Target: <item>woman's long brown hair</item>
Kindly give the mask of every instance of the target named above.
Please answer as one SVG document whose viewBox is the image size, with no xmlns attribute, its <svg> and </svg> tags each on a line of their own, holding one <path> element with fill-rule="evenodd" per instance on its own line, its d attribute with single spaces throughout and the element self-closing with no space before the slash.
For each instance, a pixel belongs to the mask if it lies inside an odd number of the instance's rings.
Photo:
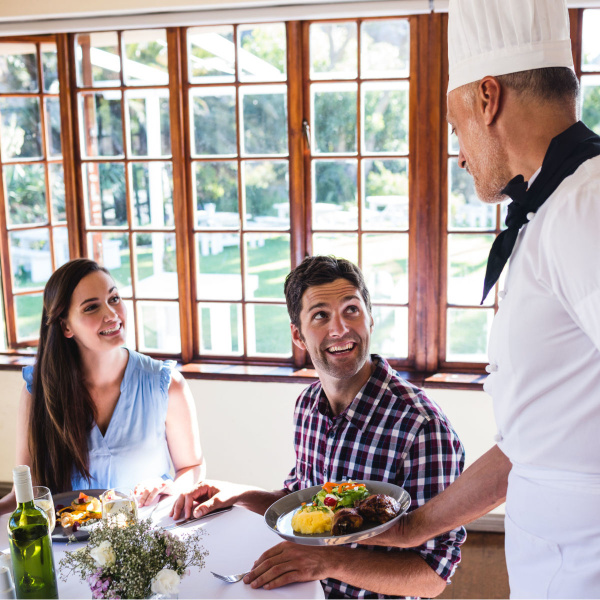
<svg viewBox="0 0 600 600">
<path fill-rule="evenodd" d="M 32 399 L 28 429 L 28 440 L 32 463 L 32 477 L 38 484 L 47 486 L 55 493 L 70 490 L 72 477 L 76 471 L 90 483 L 88 443 L 87 439 L 96 417 L 95 406 L 85 385 L 79 350 L 74 339 L 64 337 L 61 321 L 67 318 L 73 292 L 81 280 L 90 273 L 101 271 L 109 274 L 107 270 L 90 259 L 75 259 L 61 266 L 50 278 L 45 287 L 39 343 L 33 375 Z"/>
</svg>

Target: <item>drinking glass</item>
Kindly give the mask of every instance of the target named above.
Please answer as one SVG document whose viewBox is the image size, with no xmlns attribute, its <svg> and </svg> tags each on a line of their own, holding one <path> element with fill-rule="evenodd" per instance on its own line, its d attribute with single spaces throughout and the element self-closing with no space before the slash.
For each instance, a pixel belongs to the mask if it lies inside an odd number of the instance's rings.
<svg viewBox="0 0 600 600">
<path fill-rule="evenodd" d="M 137 504 L 133 491 L 131 489 L 116 488 L 105 491 L 100 497 L 102 504 L 102 520 L 115 519 L 118 524 L 124 527 L 135 523 L 138 517 Z"/>
<path fill-rule="evenodd" d="M 45 512 L 49 522 L 49 532 L 51 536 L 56 526 L 56 515 L 52 495 L 49 488 L 44 486 L 33 486 L 34 504 L 43 511 Z"/>
</svg>

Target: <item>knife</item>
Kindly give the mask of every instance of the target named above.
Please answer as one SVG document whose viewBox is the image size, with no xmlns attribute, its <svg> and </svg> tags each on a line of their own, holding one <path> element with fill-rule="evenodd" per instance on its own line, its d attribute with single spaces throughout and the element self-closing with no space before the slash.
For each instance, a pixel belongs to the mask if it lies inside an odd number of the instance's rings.
<svg viewBox="0 0 600 600">
<path fill-rule="evenodd" d="M 193 522 L 207 518 L 217 514 L 227 512 L 232 510 L 233 506 L 228 506 L 230 507 L 225 507 L 216 509 L 205 515 L 198 517 L 192 517 L 176 522 L 172 525 L 166 527 L 162 527 L 163 530 L 170 530 L 187 524 Z"/>
</svg>

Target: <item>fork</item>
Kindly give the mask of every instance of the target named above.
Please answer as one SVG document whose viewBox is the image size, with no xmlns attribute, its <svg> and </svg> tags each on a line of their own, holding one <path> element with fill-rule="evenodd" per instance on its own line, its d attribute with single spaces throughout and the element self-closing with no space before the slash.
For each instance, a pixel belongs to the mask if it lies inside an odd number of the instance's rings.
<svg viewBox="0 0 600 600">
<path fill-rule="evenodd" d="M 224 582 L 229 583 L 234 583 L 238 582 L 244 578 L 249 572 L 239 574 L 229 575 L 222 575 L 211 571 L 212 575 L 218 579 Z"/>
</svg>

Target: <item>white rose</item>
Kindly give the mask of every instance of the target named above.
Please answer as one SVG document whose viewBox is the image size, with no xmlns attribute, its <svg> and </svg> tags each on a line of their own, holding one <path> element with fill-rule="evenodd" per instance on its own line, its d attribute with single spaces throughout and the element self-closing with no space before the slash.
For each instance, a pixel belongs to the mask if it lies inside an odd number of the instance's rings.
<svg viewBox="0 0 600 600">
<path fill-rule="evenodd" d="M 152 580 L 151 587 L 152 592 L 168 596 L 177 594 L 178 593 L 181 580 L 178 574 L 174 571 L 167 568 L 160 570 Z"/>
<path fill-rule="evenodd" d="M 91 557 L 94 559 L 98 566 L 103 567 L 108 567 L 114 565 L 116 561 L 115 553 L 110 543 L 105 540 L 98 546 L 91 549 L 90 552 Z"/>
</svg>

